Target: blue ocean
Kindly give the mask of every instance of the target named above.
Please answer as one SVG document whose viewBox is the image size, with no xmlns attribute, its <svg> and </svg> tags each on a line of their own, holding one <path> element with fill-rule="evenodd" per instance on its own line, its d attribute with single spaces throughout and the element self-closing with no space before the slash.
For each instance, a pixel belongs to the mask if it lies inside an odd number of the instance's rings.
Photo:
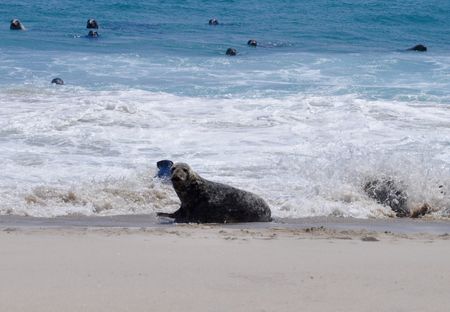
<svg viewBox="0 0 450 312">
<path fill-rule="evenodd" d="M 450 1 L 355 1 L 289 1 L 285 0 L 211 1 L 191 0 L 181 1 L 63 1 L 0 1 L 0 214 L 40 216 L 146 214 L 177 209 L 179 201 L 171 186 L 155 179 L 157 160 L 165 159 L 187 163 L 203 177 L 256 192 L 267 200 L 275 217 L 346 216 L 361 218 L 381 218 L 393 216 L 391 209 L 368 197 L 362 187 L 369 179 L 392 178 L 408 193 L 408 206 L 412 209 L 427 203 L 432 209 L 430 217 L 445 218 L 450 216 Z M 89 38 L 86 23 L 92 17 L 99 23 L 98 38 Z M 9 24 L 14 17 L 22 22 L 26 30 L 9 30 Z M 427 52 L 406 50 L 418 44 L 426 45 Z M 63 78 L 65 85 L 50 84 L 54 77 Z M 237 50 L 237 56 L 224 55 L 229 47 Z M 246 45 L 249 39 L 257 40 L 257 47 Z M 219 25 L 208 25 L 211 18 L 219 20 Z"/>
</svg>

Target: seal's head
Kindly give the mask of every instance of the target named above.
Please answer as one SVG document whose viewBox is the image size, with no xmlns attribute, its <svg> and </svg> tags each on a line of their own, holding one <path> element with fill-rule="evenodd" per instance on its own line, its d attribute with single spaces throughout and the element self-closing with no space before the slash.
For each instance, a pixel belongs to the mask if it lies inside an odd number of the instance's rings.
<svg viewBox="0 0 450 312">
<path fill-rule="evenodd" d="M 64 81 L 60 78 L 55 78 L 50 82 L 53 84 L 60 85 L 64 85 Z"/>
<path fill-rule="evenodd" d="M 98 29 L 98 24 L 96 20 L 94 19 L 88 19 L 86 28 L 89 29 Z"/>
<path fill-rule="evenodd" d="M 237 50 L 233 48 L 228 48 L 226 52 L 226 55 L 231 56 L 236 56 L 237 54 Z"/>
<path fill-rule="evenodd" d="M 217 19 L 214 18 L 209 20 L 209 25 L 215 25 L 213 26 L 218 25 L 219 25 L 219 23 Z"/>
<path fill-rule="evenodd" d="M 253 39 L 251 39 L 246 43 L 250 46 L 256 47 L 257 45 L 257 41 Z"/>
<path fill-rule="evenodd" d="M 13 30 L 25 30 L 25 28 L 21 22 L 17 19 L 13 19 L 12 21 L 11 19 L 10 25 L 10 29 Z"/>
<path fill-rule="evenodd" d="M 186 163 L 175 163 L 171 168 L 171 180 L 173 184 L 175 189 L 186 186 L 190 184 L 194 181 L 197 180 L 198 176 Z"/>
</svg>

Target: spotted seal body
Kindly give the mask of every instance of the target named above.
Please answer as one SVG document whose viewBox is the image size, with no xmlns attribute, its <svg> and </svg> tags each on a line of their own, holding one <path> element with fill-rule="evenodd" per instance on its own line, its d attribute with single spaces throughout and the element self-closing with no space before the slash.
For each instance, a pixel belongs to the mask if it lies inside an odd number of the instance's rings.
<svg viewBox="0 0 450 312">
<path fill-rule="evenodd" d="M 365 183 L 364 188 L 365 193 L 371 198 L 376 200 L 379 203 L 385 206 L 389 207 L 395 212 L 397 217 L 406 217 L 410 216 L 410 211 L 407 205 L 407 200 L 408 196 L 404 188 L 393 180 L 394 179 L 387 178 L 383 179 L 374 179 L 369 181 Z"/>
<path fill-rule="evenodd" d="M 182 223 L 186 222 L 205 223 L 226 223 L 249 222 L 267 222 L 271 221 L 271 210 L 265 201 L 258 196 L 249 192 L 235 188 L 231 186 L 207 180 L 201 177 L 190 168 L 187 164 L 181 163 L 177 163 L 172 166 L 171 173 L 171 180 L 174 188 L 181 202 L 181 206 L 175 213 L 158 213 L 158 216 L 170 217 L 175 219 L 175 222 Z"/>
</svg>

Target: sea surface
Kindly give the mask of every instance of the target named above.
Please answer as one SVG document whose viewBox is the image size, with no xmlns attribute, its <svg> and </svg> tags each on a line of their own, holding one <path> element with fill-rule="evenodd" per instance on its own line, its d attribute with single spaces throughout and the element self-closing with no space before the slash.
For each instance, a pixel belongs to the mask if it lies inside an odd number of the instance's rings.
<svg viewBox="0 0 450 312">
<path fill-rule="evenodd" d="M 179 201 L 171 186 L 154 179 L 157 161 L 163 159 L 186 162 L 203 177 L 253 191 L 267 200 L 275 217 L 290 218 L 313 216 L 350 216 L 360 218 L 383 218 L 393 214 L 390 210 L 367 197 L 363 190 L 364 183 L 375 178 L 393 178 L 408 194 L 408 204 L 411 209 L 427 202 L 433 209 L 432 218 L 450 217 L 450 1 L 387 0 L 383 1 L 312 1 L 255 0 L 237 1 L 164 1 L 138 0 L 134 1 L 0 0 L 0 214 L 40 216 L 146 214 L 177 209 Z M 87 18 L 95 18 L 100 26 L 98 39 L 87 39 Z M 9 21 L 15 17 L 21 20 L 27 31 L 9 31 Z M 417 44 L 425 44 L 429 50 L 425 53 L 405 50 Z M 228 47 L 237 48 L 238 55 L 230 58 L 224 54 Z M 65 86 L 52 85 L 50 81 L 57 76 L 63 79 Z M 248 39 L 257 39 L 258 48 L 246 46 Z M 207 25 L 210 18 L 218 18 L 220 25 Z"/>
</svg>

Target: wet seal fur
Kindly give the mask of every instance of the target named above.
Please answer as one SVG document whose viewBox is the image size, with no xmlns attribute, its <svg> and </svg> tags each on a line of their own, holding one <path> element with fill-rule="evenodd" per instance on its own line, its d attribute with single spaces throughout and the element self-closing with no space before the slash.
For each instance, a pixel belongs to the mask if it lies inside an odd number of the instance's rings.
<svg viewBox="0 0 450 312">
<path fill-rule="evenodd" d="M 10 26 L 10 30 L 25 30 L 25 28 L 21 22 L 21 21 L 17 19 L 13 19 L 12 21 L 11 19 Z"/>
<path fill-rule="evenodd" d="M 50 82 L 53 84 L 60 85 L 64 85 L 64 81 L 60 78 L 55 78 Z"/>
<path fill-rule="evenodd" d="M 226 55 L 231 56 L 236 56 L 237 54 L 237 50 L 233 48 L 228 48 L 226 51 Z"/>
<path fill-rule="evenodd" d="M 88 19 L 86 27 L 88 29 L 97 29 L 99 28 L 98 25 L 97 21 L 94 19 Z"/>
<path fill-rule="evenodd" d="M 87 36 L 89 38 L 98 38 L 99 36 L 98 32 L 94 31 L 91 30 L 91 32 L 90 30 Z"/>
<path fill-rule="evenodd" d="M 158 216 L 174 218 L 176 223 L 227 223 L 250 222 L 271 222 L 271 211 L 268 205 L 261 197 L 249 192 L 235 188 L 231 186 L 207 180 L 201 177 L 196 173 L 185 163 L 175 163 L 171 169 L 171 180 L 174 188 L 181 202 L 181 207 L 173 213 L 158 213 Z"/>
<path fill-rule="evenodd" d="M 249 39 L 251 40 L 248 40 L 247 45 L 255 47 L 257 46 L 257 41 L 253 39 Z"/>
<path fill-rule="evenodd" d="M 213 18 L 211 19 L 210 19 L 208 23 L 210 24 L 208 25 L 214 25 L 212 26 L 219 25 L 219 23 L 217 19 Z"/>
<path fill-rule="evenodd" d="M 369 197 L 375 200 L 380 204 L 390 207 L 397 217 L 402 217 L 419 218 L 433 212 L 432 208 L 427 202 L 418 207 L 411 209 L 407 206 L 408 195 L 405 190 L 405 186 L 391 178 L 381 178 L 379 179 L 373 179 L 365 183 L 363 190 Z M 442 185 L 438 188 L 443 189 Z"/>
<path fill-rule="evenodd" d="M 421 44 L 418 44 L 411 48 L 410 48 L 406 50 L 412 51 L 425 52 L 427 51 L 427 47 Z"/>
</svg>

